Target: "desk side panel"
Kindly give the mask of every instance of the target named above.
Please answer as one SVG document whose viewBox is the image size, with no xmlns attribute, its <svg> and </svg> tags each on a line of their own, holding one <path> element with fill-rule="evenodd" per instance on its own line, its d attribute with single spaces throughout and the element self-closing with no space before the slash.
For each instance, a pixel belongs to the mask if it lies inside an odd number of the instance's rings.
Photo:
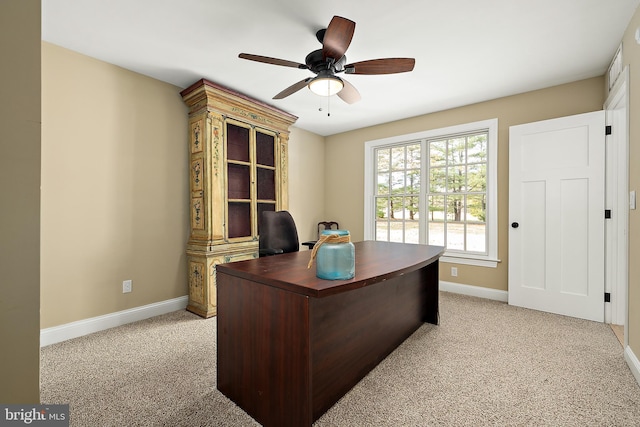
<svg viewBox="0 0 640 427">
<path fill-rule="evenodd" d="M 356 290 L 310 301 L 313 414 L 314 422 L 425 322 L 438 323 L 438 261 L 422 269 Z"/>
<path fill-rule="evenodd" d="M 222 273 L 217 273 L 218 312 L 217 317 L 217 388 L 255 419 L 265 426 L 311 425 L 310 367 L 309 356 L 309 312 L 308 297 L 286 291 Z"/>
</svg>

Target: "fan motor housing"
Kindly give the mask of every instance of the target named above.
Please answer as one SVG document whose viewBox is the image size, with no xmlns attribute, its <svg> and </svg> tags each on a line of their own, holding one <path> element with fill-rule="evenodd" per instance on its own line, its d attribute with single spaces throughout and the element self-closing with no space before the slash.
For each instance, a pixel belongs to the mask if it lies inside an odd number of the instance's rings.
<svg viewBox="0 0 640 427">
<path fill-rule="evenodd" d="M 342 71 L 346 62 L 346 55 L 343 55 L 339 60 L 335 61 L 330 58 L 324 59 L 322 49 L 318 49 L 308 54 L 305 59 L 305 63 L 313 73 L 317 74 L 322 71 L 328 70 L 334 73 Z"/>
</svg>

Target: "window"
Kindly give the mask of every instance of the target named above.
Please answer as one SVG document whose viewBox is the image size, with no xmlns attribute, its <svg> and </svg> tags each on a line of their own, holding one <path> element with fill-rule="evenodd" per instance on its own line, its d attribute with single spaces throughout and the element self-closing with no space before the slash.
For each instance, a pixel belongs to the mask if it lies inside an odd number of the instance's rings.
<svg viewBox="0 0 640 427">
<path fill-rule="evenodd" d="M 487 243 L 486 226 L 486 161 L 488 130 L 470 134 L 451 136 L 440 139 L 427 140 L 429 185 L 426 191 L 428 204 L 427 231 L 427 241 L 431 244 L 446 247 L 449 251 L 454 252 L 486 254 Z"/>
<path fill-rule="evenodd" d="M 485 121 L 368 142 L 365 146 L 365 239 L 438 245 L 447 248 L 442 261 L 495 267 L 497 263 L 497 119 Z"/>
<path fill-rule="evenodd" d="M 376 193 L 375 197 L 376 213 L 375 217 L 376 240 L 410 243 L 419 243 L 419 205 L 421 168 L 420 159 L 421 149 L 420 144 L 414 143 L 410 144 L 376 149 Z"/>
</svg>

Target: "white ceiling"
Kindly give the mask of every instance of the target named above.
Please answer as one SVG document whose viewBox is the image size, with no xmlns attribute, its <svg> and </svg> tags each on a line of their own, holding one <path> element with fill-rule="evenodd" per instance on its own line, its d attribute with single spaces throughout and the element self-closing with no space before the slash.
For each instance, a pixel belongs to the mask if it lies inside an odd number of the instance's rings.
<svg viewBox="0 0 640 427">
<path fill-rule="evenodd" d="M 295 126 L 324 136 L 350 130 L 601 75 L 605 73 L 640 0 L 405 0 L 398 1 L 378 0 L 42 0 L 42 39 L 49 42 L 184 88 L 200 79 L 205 78 L 275 106 L 299 117 Z M 282 100 L 272 100 L 273 96 L 294 83 L 313 75 L 310 71 L 278 66 L 239 59 L 237 54 L 244 52 L 304 63 L 306 54 L 321 47 L 315 36 L 317 30 L 326 27 L 334 14 L 356 21 L 355 35 L 346 54 L 349 62 L 388 57 L 415 57 L 416 63 L 414 72 L 379 76 L 349 75 L 345 78 L 359 90 L 362 100 L 350 106 L 335 96 L 328 99 L 315 95 L 306 88 Z"/>
</svg>

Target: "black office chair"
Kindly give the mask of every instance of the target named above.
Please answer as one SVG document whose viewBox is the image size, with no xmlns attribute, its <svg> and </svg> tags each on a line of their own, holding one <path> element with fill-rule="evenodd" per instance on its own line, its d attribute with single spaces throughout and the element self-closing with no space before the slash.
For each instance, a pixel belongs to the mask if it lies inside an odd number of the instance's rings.
<svg viewBox="0 0 640 427">
<path fill-rule="evenodd" d="M 321 232 L 324 230 L 329 229 L 334 230 L 339 229 L 339 225 L 338 222 L 332 221 L 323 221 L 318 223 L 318 226 L 317 239 L 320 239 Z M 317 240 L 313 240 L 315 241 L 310 241 L 304 242 L 301 244 L 306 246 L 310 249 L 309 250 L 313 249 L 313 248 L 317 242 Z"/>
<path fill-rule="evenodd" d="M 261 216 L 259 227 L 259 253 L 260 257 L 274 255 L 291 252 L 299 251 L 299 240 L 296 226 L 294 220 L 288 211 L 264 211 Z"/>
</svg>

